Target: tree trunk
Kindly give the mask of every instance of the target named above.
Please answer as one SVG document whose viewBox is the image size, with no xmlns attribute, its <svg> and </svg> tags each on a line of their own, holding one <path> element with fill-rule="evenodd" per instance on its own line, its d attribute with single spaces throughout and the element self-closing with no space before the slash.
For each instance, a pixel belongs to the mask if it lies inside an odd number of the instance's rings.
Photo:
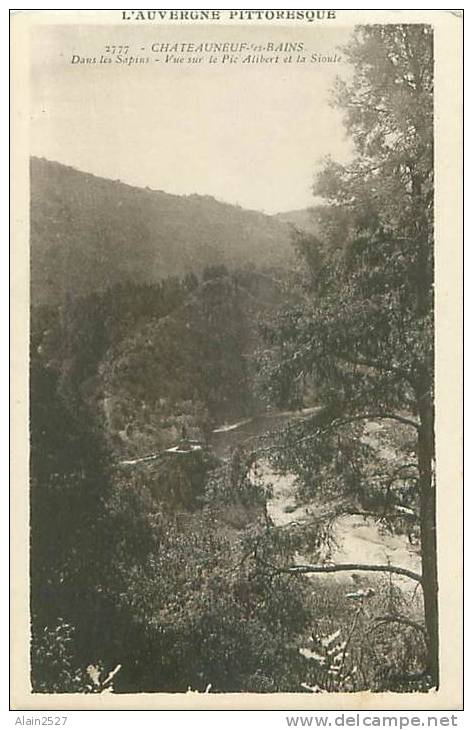
<svg viewBox="0 0 473 730">
<path fill-rule="evenodd" d="M 433 406 L 430 389 L 418 398 L 420 425 L 418 443 L 418 452 L 420 499 L 421 545 L 422 553 L 422 571 L 424 602 L 424 614 L 427 639 L 427 670 L 431 677 L 435 687 L 439 687 L 439 640 L 437 552 L 436 521 L 436 504 L 435 481 L 432 468 L 434 453 Z"/>
</svg>

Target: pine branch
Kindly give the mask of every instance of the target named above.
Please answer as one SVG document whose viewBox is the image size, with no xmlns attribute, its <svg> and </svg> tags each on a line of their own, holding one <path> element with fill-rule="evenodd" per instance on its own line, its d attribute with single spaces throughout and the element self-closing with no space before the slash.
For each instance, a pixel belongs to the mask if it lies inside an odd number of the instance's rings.
<svg viewBox="0 0 473 730">
<path fill-rule="evenodd" d="M 424 627 L 418 623 L 406 617 L 391 615 L 376 617 L 373 621 L 374 625 L 371 630 L 375 630 L 381 626 L 390 623 L 396 623 L 407 626 L 413 628 L 423 634 L 424 639 L 426 639 L 426 632 Z"/>
<path fill-rule="evenodd" d="M 363 414 L 350 416 L 341 420 L 335 421 L 329 426 L 335 428 L 339 426 L 345 425 L 358 420 L 378 419 L 385 420 L 394 420 L 419 430 L 420 426 L 417 422 L 413 420 L 395 413 L 381 411 L 372 412 Z"/>
<path fill-rule="evenodd" d="M 418 464 L 412 462 L 410 463 L 401 465 L 391 476 L 387 484 L 384 503 L 383 517 L 386 516 L 389 505 L 389 499 L 392 486 L 396 481 L 404 479 L 404 480 L 411 479 L 418 479 L 418 477 L 413 477 L 408 475 L 404 477 L 398 475 L 405 469 L 408 468 L 415 468 L 419 470 Z"/>
<path fill-rule="evenodd" d="M 263 453 L 269 453 L 277 450 L 288 449 L 310 440 L 316 439 L 322 434 L 357 421 L 364 420 L 378 419 L 383 420 L 394 420 L 414 428 L 419 432 L 420 426 L 417 422 L 413 420 L 395 413 L 381 411 L 354 415 L 341 419 L 335 419 L 330 423 L 325 423 L 318 426 L 314 432 L 289 443 L 276 446 L 272 445 L 267 447 L 262 447 L 255 449 L 253 453 L 256 455 Z M 253 440 L 255 437 L 249 437 L 248 441 Z"/>
<path fill-rule="evenodd" d="M 296 574 L 329 573 L 355 571 L 384 572 L 402 575 L 418 582 L 422 584 L 422 576 L 408 569 L 397 566 L 387 565 L 378 565 L 351 563 L 346 564 L 330 565 L 297 565 L 284 568 L 279 568 L 271 565 L 276 573 L 289 574 L 293 575 Z"/>
</svg>

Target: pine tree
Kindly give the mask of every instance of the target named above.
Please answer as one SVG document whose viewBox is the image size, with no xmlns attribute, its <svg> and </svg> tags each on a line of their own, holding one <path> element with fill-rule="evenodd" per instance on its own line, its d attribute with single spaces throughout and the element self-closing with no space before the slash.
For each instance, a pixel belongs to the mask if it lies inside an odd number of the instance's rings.
<svg viewBox="0 0 473 730">
<path fill-rule="evenodd" d="M 328 203 L 320 215 L 320 240 L 299 236 L 298 244 L 310 274 L 303 305 L 282 312 L 277 323 L 265 333 L 278 356 L 264 366 L 273 395 L 287 401 L 297 393 L 301 379 L 310 378 L 319 397 L 328 406 L 324 421 L 305 442 L 315 451 L 317 438 L 328 449 L 330 435 L 348 425 L 381 418 L 411 428 L 416 440 L 415 483 L 418 494 L 425 623 L 428 656 L 427 671 L 434 685 L 438 687 L 438 606 L 435 478 L 434 474 L 433 227 L 433 56 L 431 27 L 421 25 L 390 25 L 360 27 L 345 52 L 355 71 L 350 82 L 338 82 L 334 102 L 343 111 L 347 130 L 354 142 L 354 160 L 345 167 L 328 158 L 314 185 L 314 192 Z"/>
</svg>

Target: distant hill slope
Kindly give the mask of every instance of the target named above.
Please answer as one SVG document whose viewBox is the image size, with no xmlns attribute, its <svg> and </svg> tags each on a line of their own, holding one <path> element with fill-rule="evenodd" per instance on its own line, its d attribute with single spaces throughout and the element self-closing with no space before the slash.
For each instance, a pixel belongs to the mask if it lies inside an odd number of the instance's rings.
<svg viewBox="0 0 473 730">
<path fill-rule="evenodd" d="M 317 235 L 320 229 L 319 218 L 319 213 L 323 206 L 317 206 L 308 208 L 284 212 L 275 215 L 275 218 L 281 222 L 288 223 L 303 231 L 312 235 Z"/>
<path fill-rule="evenodd" d="M 177 196 L 158 191 L 133 187 L 120 182 L 101 178 L 45 159 L 31 158 L 31 282 L 33 303 L 59 303 L 67 297 L 76 297 L 99 291 L 122 281 L 151 282 L 169 275 L 181 275 L 191 270 L 198 272 L 210 264 L 224 264 L 230 267 L 253 265 L 257 268 L 286 267 L 293 256 L 290 228 L 284 220 L 223 203 L 205 195 Z"/>
</svg>

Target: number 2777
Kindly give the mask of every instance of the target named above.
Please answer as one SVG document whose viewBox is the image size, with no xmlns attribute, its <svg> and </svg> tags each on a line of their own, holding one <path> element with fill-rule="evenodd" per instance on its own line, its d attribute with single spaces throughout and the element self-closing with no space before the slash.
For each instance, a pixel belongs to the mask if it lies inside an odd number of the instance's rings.
<svg viewBox="0 0 473 730">
<path fill-rule="evenodd" d="M 105 48 L 105 53 L 108 53 L 112 55 L 120 55 L 127 54 L 129 50 L 129 45 L 106 45 Z"/>
</svg>

